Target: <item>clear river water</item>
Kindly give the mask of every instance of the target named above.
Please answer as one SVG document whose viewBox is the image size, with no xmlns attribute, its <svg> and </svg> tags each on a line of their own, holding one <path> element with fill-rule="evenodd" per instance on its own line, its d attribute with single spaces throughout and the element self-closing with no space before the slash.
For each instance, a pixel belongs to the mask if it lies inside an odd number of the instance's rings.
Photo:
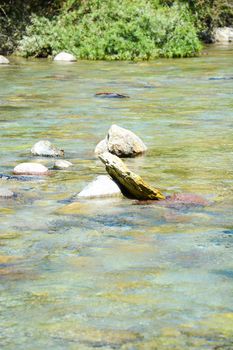
<svg viewBox="0 0 233 350">
<path fill-rule="evenodd" d="M 73 167 L 63 171 L 53 171 L 52 175 L 26 182 L 0 179 L 0 187 L 17 192 L 17 198 L 0 200 L 0 302 L 0 347 L 5 350 L 70 349 L 90 350 L 98 348 L 105 350 L 174 350 L 233 349 L 233 168 L 233 46 L 206 48 L 206 55 L 195 58 L 134 63 L 124 62 L 93 62 L 83 61 L 70 64 L 61 64 L 45 60 L 25 60 L 12 57 L 10 66 L 0 66 L 0 143 L 1 147 L 0 173 L 10 174 L 17 164 L 26 161 L 36 161 L 52 168 L 54 160 L 50 158 L 32 158 L 30 150 L 36 141 L 48 139 L 65 151 L 65 158 L 73 163 Z M 113 123 L 134 131 L 148 145 L 148 152 L 143 156 L 125 160 L 130 169 L 139 174 L 148 182 L 168 195 L 175 193 L 191 193 L 203 196 L 210 204 L 203 206 L 164 206 L 158 202 L 146 204 L 124 198 L 94 199 L 81 201 L 75 210 L 69 212 L 66 207 L 70 199 L 99 174 L 105 174 L 104 166 L 94 155 L 93 150 Z M 126 99 L 97 98 L 95 94 L 103 91 L 123 93 L 131 97 Z"/>
</svg>

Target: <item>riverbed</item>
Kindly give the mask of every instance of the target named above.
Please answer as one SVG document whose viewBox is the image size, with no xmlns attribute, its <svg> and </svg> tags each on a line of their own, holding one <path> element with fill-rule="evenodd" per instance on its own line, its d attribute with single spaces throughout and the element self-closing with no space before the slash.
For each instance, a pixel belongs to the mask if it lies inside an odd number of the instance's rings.
<svg viewBox="0 0 233 350">
<path fill-rule="evenodd" d="M 12 57 L 10 66 L 0 66 L 0 136 L 1 150 L 0 173 L 10 174 L 17 164 L 26 161 L 37 161 L 49 167 L 53 167 L 54 159 L 32 157 L 29 151 L 36 141 L 47 139 L 65 151 L 65 158 L 73 163 L 73 167 L 63 171 L 53 171 L 52 175 L 25 182 L 1 179 L 0 186 L 16 192 L 17 198 L 0 199 L 0 223 L 1 253 L 0 257 L 1 307 L 0 343 L 3 350 L 49 349 L 158 350 L 220 349 L 229 350 L 233 348 L 233 301 L 232 297 L 233 213 L 233 72 L 232 68 L 233 46 L 207 48 L 203 56 L 186 59 L 161 59 L 151 62 L 99 62 L 81 61 L 63 64 L 42 59 L 26 60 Z M 201 195 L 209 204 L 204 206 L 185 205 L 168 207 L 155 203 L 146 204 L 124 198 L 115 198 L 81 201 L 80 209 L 70 213 L 63 209 L 96 175 L 105 174 L 104 166 L 94 155 L 95 145 L 104 138 L 112 123 L 134 131 L 147 144 L 148 150 L 143 156 L 124 160 L 131 169 L 168 196 L 174 193 L 188 193 Z M 94 96 L 100 92 L 114 92 L 129 95 L 128 99 L 109 99 Z"/>
</svg>

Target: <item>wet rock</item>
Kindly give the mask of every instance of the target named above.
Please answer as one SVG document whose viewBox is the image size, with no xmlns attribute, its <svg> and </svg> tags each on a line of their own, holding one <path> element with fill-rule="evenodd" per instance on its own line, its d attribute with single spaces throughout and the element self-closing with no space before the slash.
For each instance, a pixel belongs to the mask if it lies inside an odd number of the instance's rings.
<svg viewBox="0 0 233 350">
<path fill-rule="evenodd" d="M 1 55 L 0 56 L 0 64 L 9 64 L 9 60 L 5 57 Z"/>
<path fill-rule="evenodd" d="M 53 169 L 55 169 L 60 170 L 70 168 L 68 167 L 72 166 L 74 165 L 70 162 L 66 160 L 56 160 L 54 164 Z"/>
<path fill-rule="evenodd" d="M 54 145 L 49 141 L 45 140 L 40 140 L 42 141 L 39 141 L 32 147 L 31 152 L 33 155 L 38 156 L 43 156 L 52 157 L 63 156 L 64 154 L 64 150 L 60 150 Z"/>
<path fill-rule="evenodd" d="M 34 177 L 33 180 L 31 176 L 17 176 L 5 174 L 0 174 L 0 179 L 4 180 L 23 181 L 32 181 L 36 179 Z"/>
<path fill-rule="evenodd" d="M 173 194 L 173 195 L 166 198 L 167 205 L 170 207 L 191 206 L 204 206 L 209 205 L 209 203 L 206 199 L 201 196 L 196 194 L 186 193 L 182 193 L 178 194 Z"/>
<path fill-rule="evenodd" d="M 109 130 L 107 136 L 104 140 L 100 141 L 95 148 L 95 152 L 97 155 L 102 153 L 107 150 L 111 153 L 116 155 L 119 157 L 133 157 L 143 153 L 147 150 L 147 148 L 141 139 L 131 131 L 121 127 L 117 125 L 112 125 Z"/>
<path fill-rule="evenodd" d="M 119 186 L 122 192 L 126 197 L 144 200 L 150 200 L 148 199 L 154 200 L 165 199 L 165 197 L 159 190 L 154 188 L 143 181 L 143 179 L 138 175 L 130 171 L 120 158 L 108 152 L 99 155 L 100 160 L 105 164 L 106 170 L 108 173 Z"/>
<path fill-rule="evenodd" d="M 129 98 L 129 96 L 122 94 L 111 92 L 98 92 L 100 93 L 96 93 L 95 96 L 105 98 Z"/>
<path fill-rule="evenodd" d="M 8 189 L 0 188 L 0 198 L 11 198 L 15 197 L 15 193 Z"/>
<path fill-rule="evenodd" d="M 82 198 L 89 198 L 104 197 L 108 197 L 121 195 L 121 191 L 117 184 L 108 176 L 106 175 L 100 175 L 93 181 L 82 190 L 77 196 L 77 197 Z"/>
<path fill-rule="evenodd" d="M 19 164 L 14 168 L 13 173 L 16 175 L 48 175 L 48 168 L 41 164 L 35 163 L 22 163 L 20 164 Z"/>
<path fill-rule="evenodd" d="M 73 62 L 77 61 L 77 60 L 74 55 L 73 55 L 69 53 L 63 52 L 61 52 L 54 57 L 54 61 L 60 61 Z"/>
<path fill-rule="evenodd" d="M 213 34 L 214 38 L 214 41 L 217 42 L 222 43 L 226 43 L 233 42 L 233 27 L 224 27 L 220 28 L 216 28 Z"/>
</svg>

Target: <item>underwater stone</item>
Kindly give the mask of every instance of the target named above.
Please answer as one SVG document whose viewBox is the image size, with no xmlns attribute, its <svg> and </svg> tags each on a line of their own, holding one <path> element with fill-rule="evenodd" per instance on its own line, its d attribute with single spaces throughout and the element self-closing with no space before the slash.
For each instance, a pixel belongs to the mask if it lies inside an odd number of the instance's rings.
<svg viewBox="0 0 233 350">
<path fill-rule="evenodd" d="M 144 182 L 142 178 L 138 175 L 130 171 L 120 158 L 108 152 L 99 155 L 100 160 L 105 164 L 106 170 L 108 173 L 119 186 L 122 192 L 126 197 L 143 200 L 156 200 L 165 199 L 165 196 L 157 189 L 156 189 Z"/>
<path fill-rule="evenodd" d="M 11 198 L 15 196 L 15 193 L 8 189 L 0 188 L 0 198 Z"/>
<path fill-rule="evenodd" d="M 31 152 L 33 155 L 38 156 L 45 156 L 52 157 L 63 156 L 64 154 L 64 150 L 60 150 L 54 145 L 49 141 L 45 140 L 40 140 L 42 141 L 39 141 L 32 147 Z"/>
</svg>

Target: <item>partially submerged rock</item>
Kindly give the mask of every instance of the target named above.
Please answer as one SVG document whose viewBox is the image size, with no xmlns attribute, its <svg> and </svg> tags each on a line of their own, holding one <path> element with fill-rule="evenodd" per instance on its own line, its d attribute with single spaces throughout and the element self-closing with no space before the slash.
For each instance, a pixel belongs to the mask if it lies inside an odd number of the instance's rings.
<svg viewBox="0 0 233 350">
<path fill-rule="evenodd" d="M 126 95 L 113 92 L 98 92 L 100 93 L 96 93 L 95 96 L 99 97 L 108 98 L 128 98 L 130 97 Z"/>
<path fill-rule="evenodd" d="M 121 127 L 117 125 L 112 125 L 109 130 L 106 138 L 98 143 L 95 149 L 95 153 L 98 155 L 106 151 L 108 151 L 113 154 L 117 155 L 119 157 L 133 157 L 143 153 L 147 150 L 147 148 L 141 139 L 131 131 Z"/>
<path fill-rule="evenodd" d="M 23 163 L 19 164 L 14 168 L 13 173 L 16 175 L 48 175 L 49 173 L 48 168 L 41 164 L 37 163 L 33 163 L 27 162 L 29 163 Z"/>
<path fill-rule="evenodd" d="M 226 43 L 233 42 L 233 27 L 219 27 L 221 28 L 216 28 L 213 34 L 214 36 L 214 41 L 217 42 L 222 43 Z"/>
<path fill-rule="evenodd" d="M 42 141 L 39 141 L 32 147 L 31 152 L 34 156 L 43 156 L 52 157 L 63 156 L 64 154 L 64 150 L 60 150 L 54 145 L 49 141 L 45 140 L 40 140 Z"/>
<path fill-rule="evenodd" d="M 77 196 L 77 197 L 82 198 L 89 198 L 106 197 L 117 196 L 121 195 L 121 191 L 119 187 L 109 176 L 105 175 L 100 175 L 93 181 L 82 190 Z"/>
<path fill-rule="evenodd" d="M 16 196 L 14 192 L 8 189 L 2 188 L 0 188 L 0 198 L 5 198 L 7 199 L 12 198 Z"/>
<path fill-rule="evenodd" d="M 0 56 L 0 64 L 9 64 L 9 60 L 5 57 L 1 55 Z"/>
<path fill-rule="evenodd" d="M 73 62 L 77 61 L 76 57 L 73 55 L 69 53 L 65 52 L 61 52 L 54 57 L 54 61 L 60 61 Z"/>
<path fill-rule="evenodd" d="M 138 175 L 130 171 L 120 158 L 108 152 L 99 155 L 100 160 L 105 164 L 106 170 L 108 173 L 119 186 L 122 192 L 126 197 L 138 199 L 143 200 L 158 200 L 165 199 L 165 196 L 157 189 L 156 189 L 144 182 L 142 178 Z"/>
<path fill-rule="evenodd" d="M 58 159 L 60 160 L 56 160 L 54 164 L 53 169 L 61 170 L 66 169 L 73 165 L 72 163 L 66 160 Z"/>
</svg>

